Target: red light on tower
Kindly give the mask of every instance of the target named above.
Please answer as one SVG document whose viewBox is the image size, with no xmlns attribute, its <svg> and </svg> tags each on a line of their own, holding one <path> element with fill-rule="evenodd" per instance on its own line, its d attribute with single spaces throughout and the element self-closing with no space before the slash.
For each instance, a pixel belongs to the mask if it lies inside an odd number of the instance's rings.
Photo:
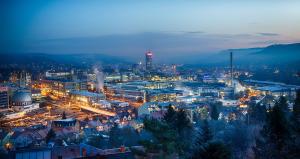
<svg viewBox="0 0 300 159">
<path fill-rule="evenodd" d="M 151 51 L 147 51 L 149 52 L 146 52 L 146 56 L 151 56 L 152 58 L 153 54 Z"/>
</svg>

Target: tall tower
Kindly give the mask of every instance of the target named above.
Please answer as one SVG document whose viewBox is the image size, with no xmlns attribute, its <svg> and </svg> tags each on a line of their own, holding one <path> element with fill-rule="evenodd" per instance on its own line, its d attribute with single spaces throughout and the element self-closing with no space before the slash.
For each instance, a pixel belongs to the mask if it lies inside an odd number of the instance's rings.
<svg viewBox="0 0 300 159">
<path fill-rule="evenodd" d="M 231 79 L 230 84 L 233 88 L 233 54 L 234 53 L 230 52 L 230 74 L 231 78 L 230 81 Z"/>
<path fill-rule="evenodd" d="M 147 51 L 145 55 L 145 58 L 146 70 L 150 71 L 151 69 L 152 71 L 152 61 L 153 55 L 152 51 Z"/>
</svg>

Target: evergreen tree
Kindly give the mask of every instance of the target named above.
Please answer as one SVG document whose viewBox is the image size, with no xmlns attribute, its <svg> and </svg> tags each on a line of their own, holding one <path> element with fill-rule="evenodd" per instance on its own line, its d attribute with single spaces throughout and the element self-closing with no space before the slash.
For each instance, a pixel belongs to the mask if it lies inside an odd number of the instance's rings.
<svg viewBox="0 0 300 159">
<path fill-rule="evenodd" d="M 219 105 L 221 104 L 217 103 L 215 103 L 211 105 L 210 114 L 211 119 L 216 120 L 218 120 L 219 116 Z"/>
<path fill-rule="evenodd" d="M 201 119 L 208 119 L 209 115 L 208 117 L 209 113 L 209 111 L 207 107 L 204 107 L 200 109 L 200 115 Z"/>
<path fill-rule="evenodd" d="M 205 144 L 213 139 L 213 135 L 211 129 L 207 120 L 204 120 L 201 126 L 201 131 L 200 129 L 199 134 L 196 140 L 196 145 L 194 146 L 198 147 L 203 146 L 201 145 Z"/>
<path fill-rule="evenodd" d="M 120 129 L 121 130 L 120 134 L 125 138 L 123 139 L 124 145 L 129 146 L 134 146 L 138 145 L 139 138 L 140 138 L 139 134 L 133 127 L 127 126 Z"/>
<path fill-rule="evenodd" d="M 289 112 L 289 110 L 286 98 L 282 96 L 281 95 L 278 101 L 278 103 L 281 108 L 284 112 Z"/>
<path fill-rule="evenodd" d="M 55 139 L 56 135 L 55 131 L 51 128 L 48 132 L 46 136 L 46 143 L 47 143 L 51 142 L 49 141 Z"/>
<path fill-rule="evenodd" d="M 176 114 L 175 122 L 175 126 L 179 134 L 185 130 L 191 129 L 192 127 L 191 122 L 186 113 L 183 109 L 180 109 Z"/>
<path fill-rule="evenodd" d="M 143 141 L 143 145 L 149 149 L 158 149 L 163 150 L 164 154 L 169 155 L 174 154 L 178 154 L 183 157 L 183 156 L 187 156 L 190 152 L 192 147 L 192 142 L 189 140 L 193 132 L 193 126 L 185 110 L 181 109 L 179 111 L 175 111 L 170 105 L 167 112 L 164 117 L 162 121 L 155 119 L 144 119 L 144 129 L 152 134 L 155 140 L 149 141 Z"/>
<path fill-rule="evenodd" d="M 286 117 L 285 111 L 283 110 L 284 106 L 279 104 L 281 103 L 277 102 L 276 101 L 275 105 L 270 111 L 267 115 L 267 119 L 266 123 L 261 131 L 260 135 L 262 135 L 260 137 L 256 139 L 256 147 L 255 145 L 254 150 L 257 159 L 258 158 L 271 158 L 275 159 L 284 158 L 286 157 L 288 153 L 287 149 L 290 141 L 290 131 L 289 124 Z"/>
<path fill-rule="evenodd" d="M 297 91 L 296 98 L 293 107 L 293 113 L 291 118 L 292 132 L 292 142 L 289 148 L 290 149 L 289 156 L 291 158 L 300 158 L 300 89 L 298 90 Z"/>
<path fill-rule="evenodd" d="M 187 156 L 190 151 L 191 151 L 192 147 L 192 143 L 190 140 L 190 136 L 191 136 L 193 132 L 193 128 L 192 124 L 185 111 L 186 110 L 181 109 L 177 112 L 176 117 L 176 121 L 175 125 L 176 129 L 175 129 L 177 134 L 176 143 L 177 151 L 180 156 Z"/>
<path fill-rule="evenodd" d="M 229 125 L 224 129 L 224 133 L 221 137 L 225 144 L 230 147 L 231 151 L 232 151 L 232 155 L 234 155 L 234 158 L 239 159 L 247 158 L 247 153 L 249 149 L 249 145 L 251 145 L 252 144 L 254 140 L 253 139 L 255 138 L 251 138 L 253 134 L 251 134 L 251 130 L 249 126 L 242 121 L 238 120 L 237 120 L 227 124 Z"/>
<path fill-rule="evenodd" d="M 296 135 L 298 135 L 300 139 L 300 88 L 298 91 L 297 89 L 296 97 L 293 107 L 293 112 L 291 118 L 292 127 L 295 134 Z"/>
<path fill-rule="evenodd" d="M 144 125 L 144 129 L 152 134 L 154 138 L 155 139 L 151 140 L 142 141 L 142 145 L 144 145 L 147 149 L 147 151 L 158 152 L 161 150 L 164 152 L 164 155 L 170 155 L 177 152 L 176 148 L 176 144 L 177 134 L 175 130 L 170 128 L 169 125 L 156 119 L 149 119 L 145 118 L 143 122 Z"/>
<path fill-rule="evenodd" d="M 208 144 L 208 142 L 209 142 L 213 139 L 213 135 L 211 129 L 207 120 L 204 120 L 201 125 L 201 130 L 199 130 L 198 135 L 195 142 L 194 147 L 194 149 L 193 156 L 197 156 L 200 151 L 202 151 L 203 147 L 204 146 Z"/>
<path fill-rule="evenodd" d="M 172 106 L 170 105 L 169 104 L 168 109 L 166 113 L 163 118 L 166 123 L 170 126 L 174 128 L 175 127 L 176 117 L 176 112 Z"/>
<path fill-rule="evenodd" d="M 231 157 L 231 153 L 229 149 L 221 142 L 215 141 L 211 141 L 209 142 L 203 146 L 193 155 L 192 159 L 230 159 Z"/>
<path fill-rule="evenodd" d="M 109 137 L 110 135 L 109 139 L 110 143 L 113 148 L 121 146 L 123 143 L 123 137 L 120 133 L 120 129 L 118 125 L 119 124 L 114 123 L 114 124 L 110 130 L 109 133 Z"/>
<path fill-rule="evenodd" d="M 247 122 L 257 124 L 263 123 L 266 119 L 266 114 L 267 110 L 265 105 L 262 105 L 258 103 L 259 104 L 251 103 L 250 103 L 248 111 L 248 118 L 249 116 L 248 120 L 250 120 Z"/>
<path fill-rule="evenodd" d="M 297 90 L 295 102 L 293 106 L 293 117 L 298 121 L 296 122 L 300 122 L 300 89 L 298 90 Z"/>
</svg>

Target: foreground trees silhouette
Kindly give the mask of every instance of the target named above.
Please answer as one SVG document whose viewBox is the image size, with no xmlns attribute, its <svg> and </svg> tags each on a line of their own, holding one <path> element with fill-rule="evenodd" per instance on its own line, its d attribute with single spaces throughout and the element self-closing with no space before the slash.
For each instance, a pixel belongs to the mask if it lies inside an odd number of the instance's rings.
<svg viewBox="0 0 300 159">
<path fill-rule="evenodd" d="M 290 112 L 286 99 L 284 97 L 280 97 L 278 101 L 275 104 L 273 108 L 269 108 L 266 114 L 266 121 L 260 133 L 260 136 L 257 137 L 255 146 L 253 149 L 255 153 L 256 158 L 266 158 L 279 159 L 286 158 L 291 159 L 295 158 L 300 158 L 300 133 L 298 116 L 299 110 L 299 103 L 300 93 L 298 89 L 297 96 L 295 102 L 293 106 L 293 112 Z"/>
<path fill-rule="evenodd" d="M 279 97 L 274 106 L 266 106 L 261 103 L 254 103 L 250 104 L 246 118 L 228 121 L 222 119 L 218 119 L 219 110 L 217 105 L 211 107 L 209 114 L 211 118 L 202 118 L 199 115 L 193 124 L 185 110 L 176 110 L 170 105 L 163 118 L 161 119 L 146 118 L 144 121 L 144 131 L 151 135 L 150 139 L 146 139 L 141 142 L 145 147 L 147 152 L 157 154 L 162 158 L 181 158 L 204 159 L 229 159 L 233 158 L 238 159 L 254 158 L 259 159 L 293 159 L 300 158 L 300 91 L 298 91 L 296 99 L 293 106 L 293 110 L 288 107 L 289 105 L 284 97 Z"/>
<path fill-rule="evenodd" d="M 231 157 L 231 153 L 230 151 L 224 143 L 220 141 L 213 140 L 213 133 L 207 120 L 203 120 L 201 127 L 201 131 L 200 129 L 197 138 L 195 142 L 193 154 L 191 158 L 194 159 L 228 159 Z"/>
<path fill-rule="evenodd" d="M 162 120 L 152 119 L 144 119 L 144 129 L 149 132 L 153 135 L 153 140 L 145 140 L 141 142 L 148 150 L 152 152 L 156 152 L 163 151 L 163 156 L 165 157 L 169 156 L 173 154 L 177 154 L 181 156 L 187 156 L 191 151 L 192 146 L 189 138 L 190 138 L 193 132 L 193 128 L 190 120 L 187 116 L 186 112 L 183 110 L 175 111 L 173 107 L 169 106 L 167 112 Z"/>
<path fill-rule="evenodd" d="M 194 154 L 192 158 L 193 159 L 230 159 L 231 157 L 231 153 L 229 149 L 223 143 L 219 141 L 209 141 L 199 148 Z"/>
<path fill-rule="evenodd" d="M 288 123 L 282 103 L 276 102 L 274 107 L 268 110 L 266 122 L 262 129 L 260 133 L 260 138 L 259 136 L 256 140 L 256 145 L 254 149 L 255 154 L 256 158 L 281 158 L 284 156 L 288 155 L 288 145 L 290 141 L 290 132 Z"/>
<path fill-rule="evenodd" d="M 220 111 L 221 103 L 217 102 L 218 103 L 213 103 L 211 104 L 210 115 L 211 119 L 216 120 L 218 120 Z"/>
<path fill-rule="evenodd" d="M 145 140 L 141 142 L 146 148 L 148 152 L 152 152 L 161 153 L 161 157 L 166 158 L 171 158 L 178 155 L 181 158 L 195 158 L 204 157 L 206 153 L 214 152 L 215 155 L 223 157 L 230 156 L 230 151 L 227 149 L 221 149 L 227 147 L 220 141 L 212 141 L 213 137 L 213 134 L 207 120 L 201 121 L 201 127 L 199 131 L 195 131 L 195 127 L 193 125 L 186 112 L 182 110 L 175 111 L 173 107 L 169 106 L 167 111 L 162 120 L 148 118 L 144 120 L 144 129 L 149 132 L 153 135 L 153 140 Z M 210 155 L 205 157 L 211 157 Z"/>
</svg>

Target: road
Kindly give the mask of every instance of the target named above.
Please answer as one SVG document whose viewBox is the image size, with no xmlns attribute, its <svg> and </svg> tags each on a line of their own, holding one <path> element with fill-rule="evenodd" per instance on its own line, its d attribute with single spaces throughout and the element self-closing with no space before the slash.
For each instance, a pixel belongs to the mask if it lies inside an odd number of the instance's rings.
<svg viewBox="0 0 300 159">
<path fill-rule="evenodd" d="M 85 106 L 81 105 L 80 108 L 90 111 L 103 115 L 110 116 L 115 116 L 116 114 L 116 113 L 104 110 L 94 108 L 89 106 Z"/>
</svg>

